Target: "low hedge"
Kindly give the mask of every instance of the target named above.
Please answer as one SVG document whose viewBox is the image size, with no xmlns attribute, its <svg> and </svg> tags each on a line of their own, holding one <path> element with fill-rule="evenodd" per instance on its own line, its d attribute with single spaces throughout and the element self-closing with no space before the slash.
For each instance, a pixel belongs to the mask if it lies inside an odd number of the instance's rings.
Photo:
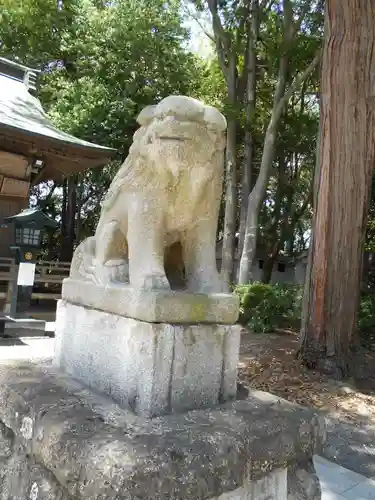
<svg viewBox="0 0 375 500">
<path fill-rule="evenodd" d="M 257 282 L 247 285 L 239 285 L 235 287 L 234 291 L 240 298 L 240 323 L 246 326 L 251 330 L 255 332 L 271 332 L 278 328 L 286 328 L 299 329 L 301 317 L 303 287 L 299 285 L 273 284 L 274 285 Z M 366 292 L 361 294 L 357 323 L 359 332 L 367 334 L 375 333 L 375 294 L 370 292 Z"/>
</svg>

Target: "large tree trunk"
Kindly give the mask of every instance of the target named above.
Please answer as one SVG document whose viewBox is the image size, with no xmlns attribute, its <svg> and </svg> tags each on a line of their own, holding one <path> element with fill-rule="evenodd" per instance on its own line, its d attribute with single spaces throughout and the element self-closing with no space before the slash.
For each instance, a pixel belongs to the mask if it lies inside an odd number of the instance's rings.
<svg viewBox="0 0 375 500">
<path fill-rule="evenodd" d="M 302 321 L 300 355 L 307 366 L 317 368 L 339 377 L 347 375 L 349 371 L 348 355 L 355 331 L 360 287 L 364 232 L 364 223 L 367 215 L 368 201 L 375 158 L 375 7 L 372 1 L 326 0 L 326 24 L 321 97 L 320 143 L 318 148 L 314 206 L 313 237 L 311 245 Z"/>
</svg>

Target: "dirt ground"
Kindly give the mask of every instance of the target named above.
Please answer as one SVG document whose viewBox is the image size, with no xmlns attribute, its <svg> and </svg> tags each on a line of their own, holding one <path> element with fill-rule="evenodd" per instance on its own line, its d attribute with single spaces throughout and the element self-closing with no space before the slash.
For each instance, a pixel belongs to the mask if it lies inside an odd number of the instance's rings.
<svg viewBox="0 0 375 500">
<path fill-rule="evenodd" d="M 353 362 L 355 365 L 354 376 L 351 380 L 343 382 L 334 380 L 317 372 L 305 368 L 295 357 L 295 353 L 298 346 L 298 338 L 295 332 L 285 331 L 273 334 L 253 334 L 244 330 L 242 336 L 239 377 L 241 382 L 246 386 L 269 392 L 293 402 L 312 407 L 323 411 L 331 416 L 355 425 L 367 424 L 375 424 L 375 351 L 370 348 L 361 348 Z"/>
</svg>

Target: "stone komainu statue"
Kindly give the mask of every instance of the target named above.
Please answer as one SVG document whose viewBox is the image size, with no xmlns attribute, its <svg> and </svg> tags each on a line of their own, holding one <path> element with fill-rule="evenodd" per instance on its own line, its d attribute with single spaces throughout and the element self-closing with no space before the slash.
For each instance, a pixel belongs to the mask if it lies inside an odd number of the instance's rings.
<svg viewBox="0 0 375 500">
<path fill-rule="evenodd" d="M 84 240 L 75 251 L 71 268 L 71 277 L 100 284 L 127 283 L 138 289 L 186 289 L 193 292 L 220 292 L 222 288 L 216 265 L 215 244 L 223 174 L 226 122 L 224 116 L 216 109 L 191 98 L 180 96 L 171 96 L 162 100 L 159 104 L 145 108 L 138 117 L 139 128 L 135 133 L 128 156 L 116 175 L 103 202 L 101 214 L 95 235 Z"/>
</svg>

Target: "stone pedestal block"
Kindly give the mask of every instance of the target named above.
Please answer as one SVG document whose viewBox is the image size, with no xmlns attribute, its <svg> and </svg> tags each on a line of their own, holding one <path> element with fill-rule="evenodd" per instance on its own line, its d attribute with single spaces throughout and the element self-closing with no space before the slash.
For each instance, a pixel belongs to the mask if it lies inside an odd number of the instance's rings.
<svg viewBox="0 0 375 500">
<path fill-rule="evenodd" d="M 233 294 L 216 293 L 214 294 L 192 293 L 180 291 L 146 290 L 139 290 L 122 284 L 101 285 L 69 278 L 64 280 L 62 290 L 62 298 L 71 303 L 143 321 L 157 323 L 184 324 L 211 323 L 218 324 L 235 324 L 239 315 L 239 297 Z"/>
<path fill-rule="evenodd" d="M 240 333 L 240 327 L 231 325 L 207 324 L 186 325 L 182 324 L 150 323 L 72 304 L 63 300 L 58 303 L 56 322 L 56 339 L 55 366 L 91 387 L 109 396 L 123 407 L 132 409 L 136 414 L 148 417 L 216 405 L 220 402 L 226 401 L 236 396 L 236 380 Z"/>
<path fill-rule="evenodd" d="M 325 438 L 324 421 L 307 408 L 302 408 L 270 395 L 252 391 L 246 400 L 227 403 L 211 409 L 145 419 L 128 410 L 120 408 L 108 398 L 96 394 L 78 382 L 46 365 L 21 361 L 0 364 L 0 498 L 51 500 L 198 500 L 320 500 L 321 494 L 312 459 L 314 453 L 321 453 Z"/>
</svg>

